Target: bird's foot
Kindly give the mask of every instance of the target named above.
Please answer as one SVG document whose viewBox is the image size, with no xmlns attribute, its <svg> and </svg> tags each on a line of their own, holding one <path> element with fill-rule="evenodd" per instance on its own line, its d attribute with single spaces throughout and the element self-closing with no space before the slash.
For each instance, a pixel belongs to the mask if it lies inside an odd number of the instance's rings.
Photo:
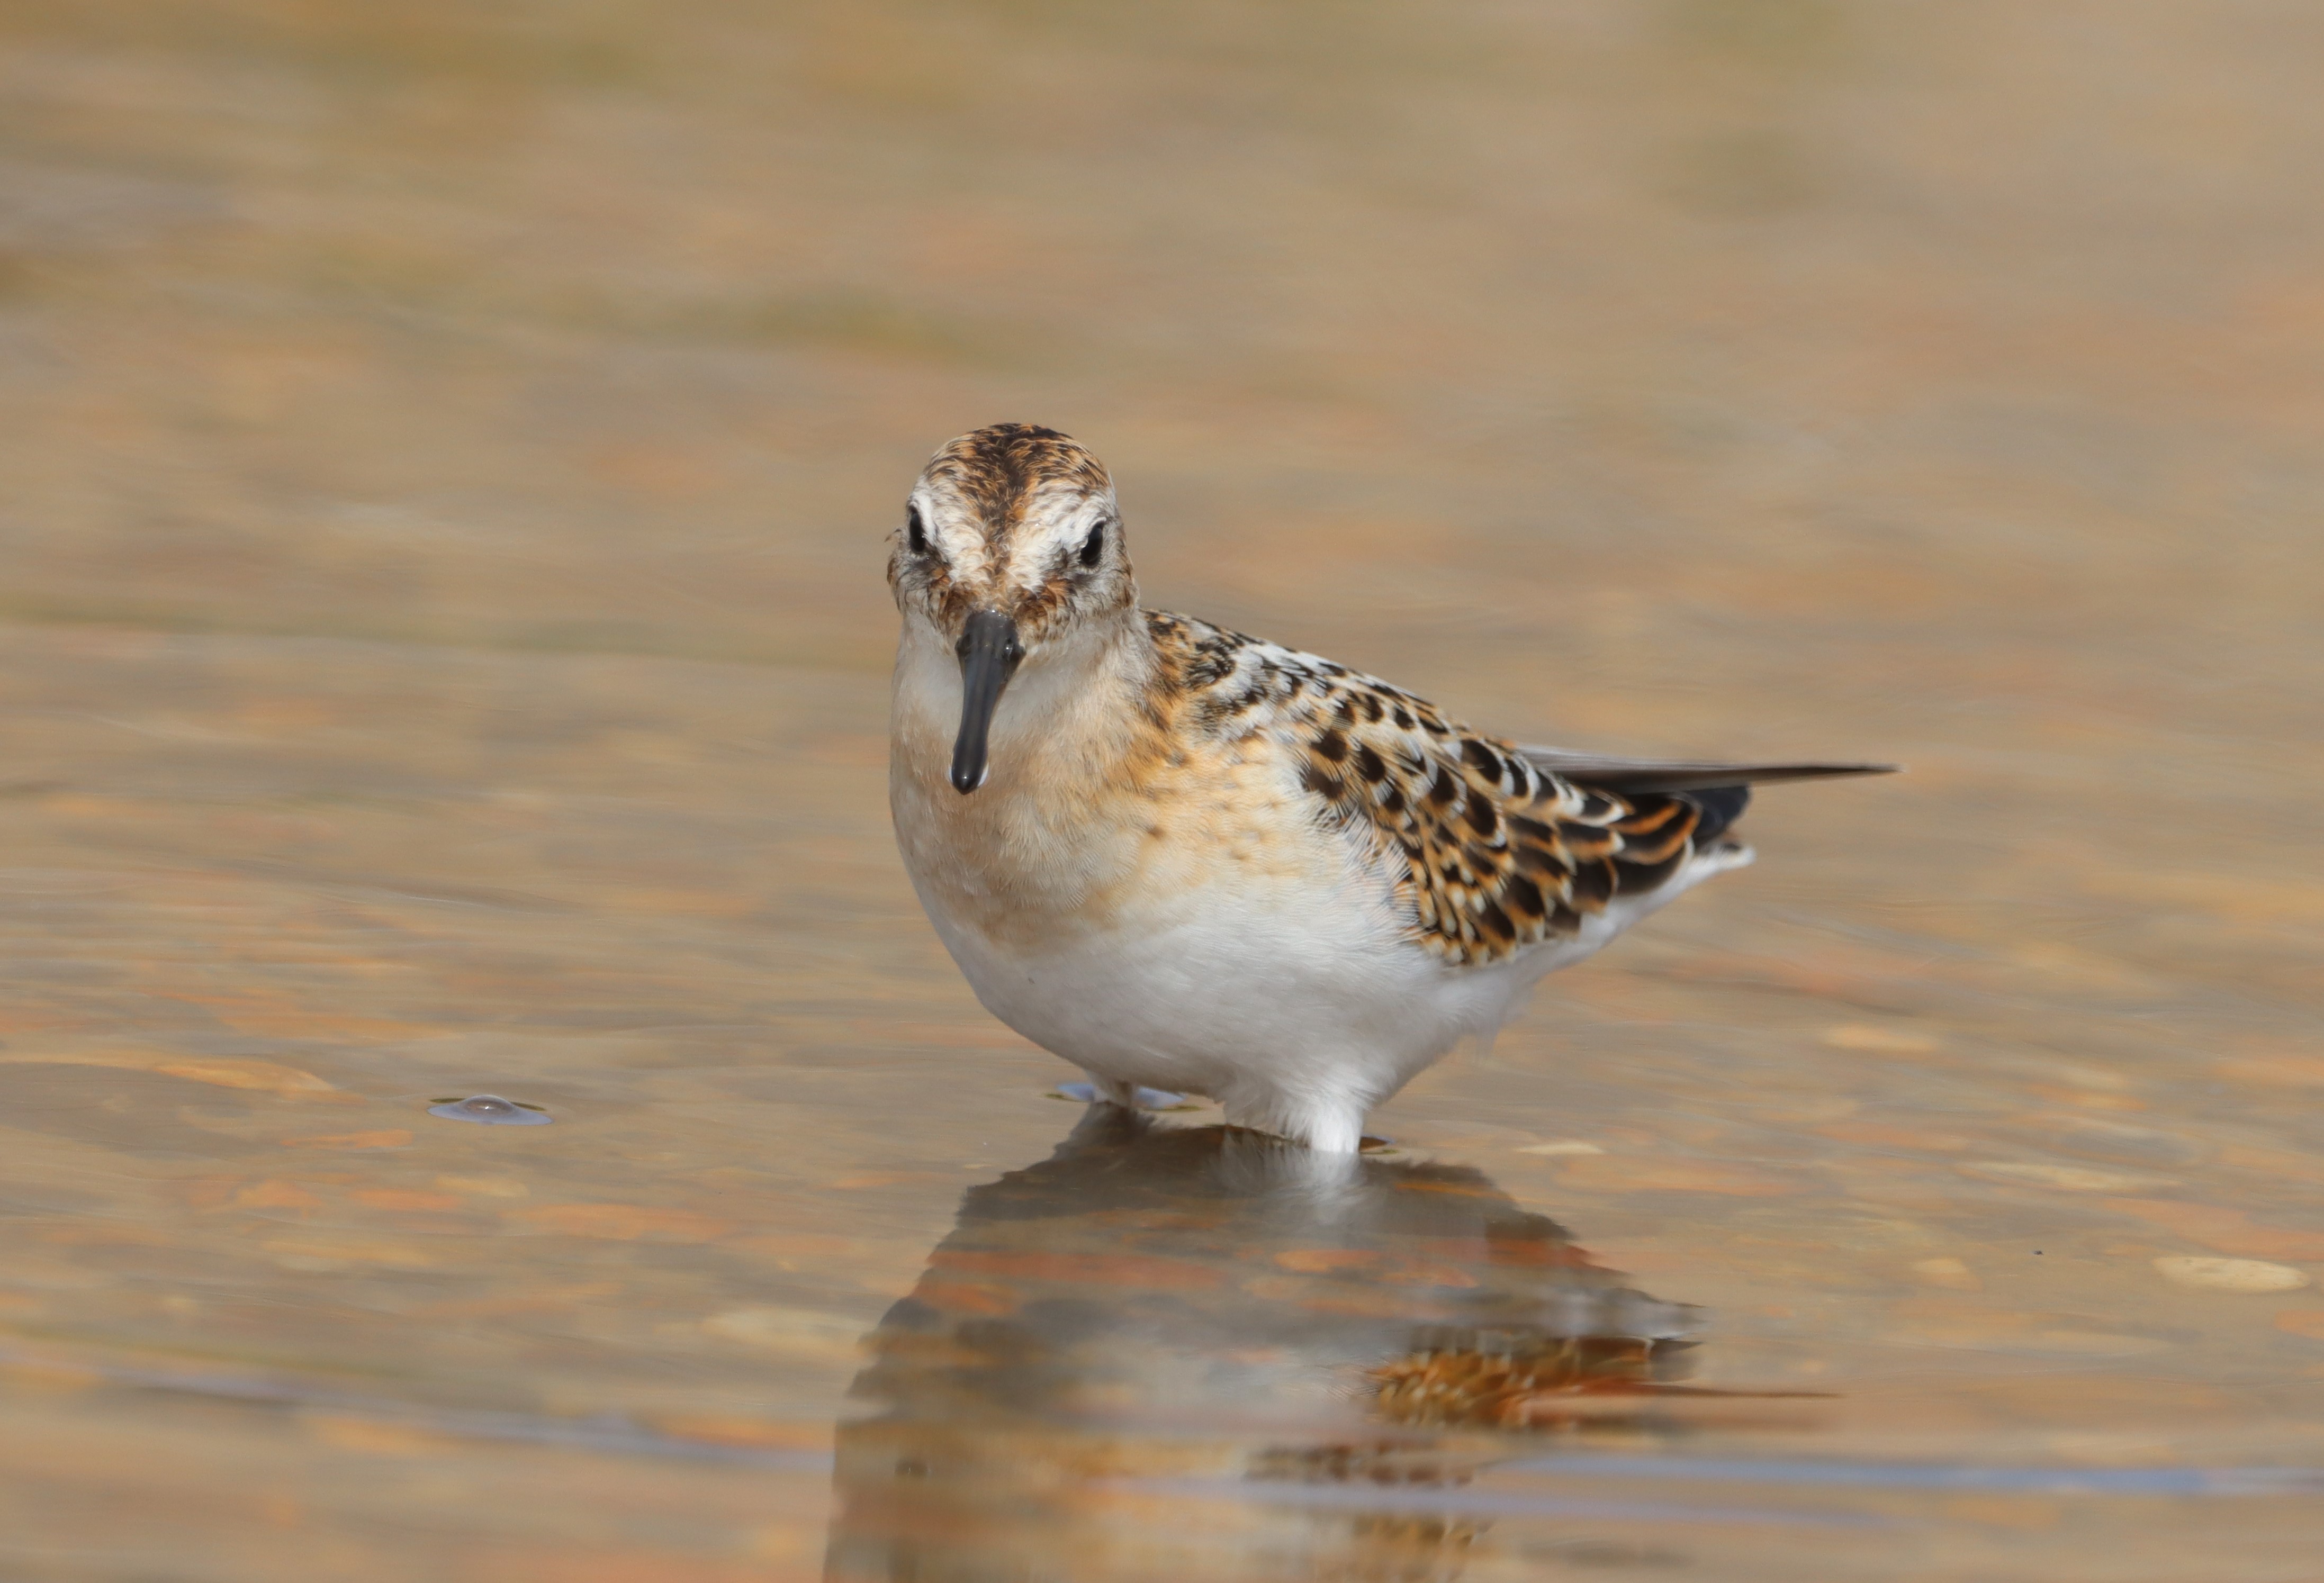
<svg viewBox="0 0 2324 1583">
<path fill-rule="evenodd" d="M 1193 1110 L 1198 1107 L 1185 1095 L 1144 1087 L 1133 1090 L 1135 1109 L 1152 1111 Z M 1051 1096 L 1080 1103 L 1119 1102 L 1093 1082 L 1077 1081 L 1060 1084 L 1050 1091 Z"/>
</svg>

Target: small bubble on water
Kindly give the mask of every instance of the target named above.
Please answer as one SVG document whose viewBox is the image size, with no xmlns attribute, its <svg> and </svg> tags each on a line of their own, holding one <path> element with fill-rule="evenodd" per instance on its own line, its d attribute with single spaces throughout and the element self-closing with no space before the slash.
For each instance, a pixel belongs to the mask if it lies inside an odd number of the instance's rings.
<svg viewBox="0 0 2324 1583">
<path fill-rule="evenodd" d="M 466 1098 L 442 1100 L 429 1106 L 427 1113 L 439 1118 L 493 1125 L 545 1125 L 554 1119 L 542 1109 L 490 1094 L 480 1094 Z"/>
</svg>

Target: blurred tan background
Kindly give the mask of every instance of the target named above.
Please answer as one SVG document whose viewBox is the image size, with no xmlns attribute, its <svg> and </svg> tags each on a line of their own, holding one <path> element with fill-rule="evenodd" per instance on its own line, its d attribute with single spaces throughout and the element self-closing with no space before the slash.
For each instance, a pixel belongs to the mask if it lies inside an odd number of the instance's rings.
<svg viewBox="0 0 2324 1583">
<path fill-rule="evenodd" d="M 1547 990 L 1492 1055 L 1434 1072 L 1379 1119 L 1408 1149 L 1474 1165 L 1661 1296 L 1714 1314 L 1702 1378 L 1748 1388 L 1814 1380 L 1861 1406 L 1831 1455 L 2323 1459 L 2319 1094 L 2316 793 L 2324 761 L 2324 11 L 2280 0 L 1580 0 L 1245 4 L 5 0 L 0 23 L 0 928 L 5 928 L 0 1328 L 0 1557 L 39 1577 L 702 1580 L 816 1574 L 828 1431 L 865 1331 L 948 1231 L 961 1189 L 1042 1156 L 1071 1114 L 1040 1095 L 1064 1069 L 981 1016 L 917 915 L 885 831 L 883 541 L 920 460 L 950 435 L 1003 418 L 1064 428 L 1111 465 L 1148 598 L 1373 669 L 1508 734 L 1605 749 L 1902 759 L 1901 780 L 1769 794 L 1750 818 L 1765 860 Z M 427 1414 L 450 1405 L 641 1423 L 668 1437 L 807 1458 L 779 1498 L 752 1472 L 508 1447 Z M 2134 1577 L 2119 1517 L 1963 1516 L 1964 1577 L 2050 1532 L 2046 1577 Z M 2265 1576 L 2313 1519 L 2156 1526 L 2215 1576 Z M 2154 1257 L 2250 1256 L 2306 1274 L 2303 1291 L 2221 1299 L 2168 1287 Z M 160 1370 L 204 1402 L 281 1378 L 288 1416 L 176 1418 L 126 1385 Z M 432 1124 L 427 1100 L 486 1087 L 550 1106 L 561 1124 L 525 1132 Z"/>
<path fill-rule="evenodd" d="M 1439 644 L 1493 644 L 1513 674 L 1476 708 L 1614 732 L 1576 694 L 1660 685 L 1702 696 L 1694 731 L 1815 740 L 1812 694 L 1894 666 L 1926 676 L 1951 707 L 2046 694 L 2097 720 L 2157 704 L 2248 729 L 2313 695 L 2267 649 L 2315 611 L 2307 562 L 2324 484 L 2319 459 L 2320 18 L 2286 4 L 1850 5 L 1823 0 L 1424 5 L 299 4 L 15 0 L 5 12 L 7 613 L 17 619 L 700 656 L 877 670 L 889 644 L 876 541 L 918 460 L 949 434 L 1002 415 L 1052 422 L 1088 439 L 1120 475 L 1147 581 L 1165 600 L 1424 668 Z"/>
<path fill-rule="evenodd" d="M 1738 0 L 1535 5 L 496 5 L 16 0 L 0 61 L 0 614 L 21 623 L 726 660 L 877 676 L 892 642 L 881 543 L 918 463 L 946 436 L 1003 417 L 1057 425 L 1097 447 L 1119 477 L 1148 598 L 1376 669 L 1513 735 L 1629 749 L 1897 757 L 1923 776 L 1872 801 L 1906 858 L 1967 839 L 1916 886 L 1959 901 L 1966 866 L 2015 870 L 1979 886 L 2071 910 L 2076 875 L 2024 871 L 2140 851 L 2158 902 L 2200 908 L 2246 885 L 2312 926 L 2319 913 L 2280 885 L 2319 772 L 2324 426 L 2323 18 L 2290 4 L 1983 5 Z M 2207 936 L 2107 907 L 2066 921 L 2165 968 Z M 1980 802 L 1929 811 L 1936 777 L 1997 775 Z"/>
</svg>

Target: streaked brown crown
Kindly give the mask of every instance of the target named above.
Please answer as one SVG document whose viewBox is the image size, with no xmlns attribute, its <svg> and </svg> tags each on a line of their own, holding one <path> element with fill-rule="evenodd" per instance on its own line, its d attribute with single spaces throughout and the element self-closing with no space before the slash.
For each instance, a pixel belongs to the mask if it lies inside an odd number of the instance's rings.
<svg viewBox="0 0 2324 1583">
<path fill-rule="evenodd" d="M 1083 493 L 1099 493 L 1111 487 L 1104 465 L 1077 442 L 1056 430 L 1034 425 L 1006 423 L 984 427 L 952 440 L 938 451 L 923 472 L 928 484 L 956 495 L 975 511 L 990 544 L 1001 545 L 1022 520 L 1030 502 L 1050 484 L 1063 484 Z"/>
</svg>

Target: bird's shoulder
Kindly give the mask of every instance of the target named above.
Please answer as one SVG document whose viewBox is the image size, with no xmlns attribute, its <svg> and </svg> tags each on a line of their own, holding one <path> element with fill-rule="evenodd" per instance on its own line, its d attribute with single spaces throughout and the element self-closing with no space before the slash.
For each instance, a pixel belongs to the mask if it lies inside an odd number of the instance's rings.
<svg viewBox="0 0 2324 1583">
<path fill-rule="evenodd" d="M 1513 742 L 1470 729 L 1407 691 L 1336 662 L 1178 614 L 1146 612 L 1157 658 L 1157 701 L 1185 736 L 1217 742 L 1259 738 L 1279 748 L 1317 820 L 1357 837 L 1391 875 L 1415 940 L 1443 959 L 1462 965 L 1500 961 L 1543 941 L 1572 935 L 1619 897 L 1646 894 L 1674 879 L 1692 854 L 1705 809 L 1686 793 L 1619 793 L 1572 781 L 1534 762 Z"/>
<path fill-rule="evenodd" d="M 1215 741 L 1328 728 L 1343 713 L 1430 738 L 1449 738 L 1456 730 L 1434 706 L 1382 680 L 1326 658 L 1183 615 L 1150 611 L 1143 612 L 1160 664 L 1155 685 L 1190 733 Z"/>
</svg>

